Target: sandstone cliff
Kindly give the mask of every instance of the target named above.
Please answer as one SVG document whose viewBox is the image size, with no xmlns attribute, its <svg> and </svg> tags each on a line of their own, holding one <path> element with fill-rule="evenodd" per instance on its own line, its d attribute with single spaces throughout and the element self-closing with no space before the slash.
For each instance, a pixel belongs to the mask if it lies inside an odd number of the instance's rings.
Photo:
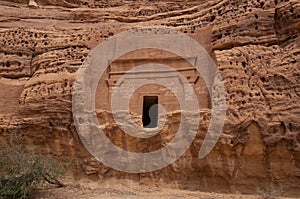
<svg viewBox="0 0 300 199">
<path fill-rule="evenodd" d="M 253 193 L 257 188 L 282 190 L 286 194 L 299 194 L 300 182 L 300 43 L 300 2 L 296 0 L 219 0 L 199 1 L 193 0 L 131 1 L 53 0 L 36 0 L 37 6 L 28 6 L 28 0 L 0 1 L 0 103 L 0 138 L 4 140 L 14 133 L 21 136 L 28 149 L 44 153 L 52 153 L 67 158 L 74 158 L 78 164 L 77 172 L 84 172 L 92 176 L 107 180 L 111 178 L 127 178 L 142 182 L 171 183 L 173 187 L 192 188 L 210 191 Z M 224 79 L 227 91 L 227 118 L 223 133 L 212 153 L 202 160 L 197 157 L 210 116 L 210 109 L 202 110 L 201 128 L 194 143 L 182 158 L 166 168 L 156 172 L 144 174 L 127 174 L 110 169 L 95 161 L 82 146 L 75 129 L 72 118 L 72 85 L 76 77 L 76 72 L 89 52 L 102 41 L 122 31 L 137 27 L 149 26 L 170 28 L 188 34 L 192 37 L 205 36 L 202 43 L 213 56 Z M 169 114 L 168 126 L 176 128 L 177 114 Z M 110 121 L 112 115 L 108 112 L 98 112 L 99 117 Z M 106 127 L 108 131 L 118 132 L 113 121 Z M 125 135 L 118 138 L 130 145 L 130 140 Z"/>
</svg>

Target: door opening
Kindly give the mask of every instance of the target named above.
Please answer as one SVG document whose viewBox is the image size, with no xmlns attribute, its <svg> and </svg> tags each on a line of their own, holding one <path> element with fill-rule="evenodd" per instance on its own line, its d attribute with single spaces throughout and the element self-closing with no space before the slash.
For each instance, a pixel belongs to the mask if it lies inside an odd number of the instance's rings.
<svg viewBox="0 0 300 199">
<path fill-rule="evenodd" d="M 143 99 L 143 112 L 142 117 L 143 127 L 146 128 L 156 128 L 158 123 L 158 96 L 144 96 Z"/>
</svg>

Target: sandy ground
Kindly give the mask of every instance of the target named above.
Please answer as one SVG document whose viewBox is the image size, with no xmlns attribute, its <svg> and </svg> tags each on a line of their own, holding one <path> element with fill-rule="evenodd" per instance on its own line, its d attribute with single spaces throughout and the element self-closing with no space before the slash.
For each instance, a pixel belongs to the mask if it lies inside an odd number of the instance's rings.
<svg viewBox="0 0 300 199">
<path fill-rule="evenodd" d="M 148 199 L 152 198 L 165 199 L 179 199 L 183 198 L 190 199 L 265 199 L 269 198 L 286 199 L 293 199 L 291 198 L 270 196 L 266 195 L 252 195 L 230 194 L 209 193 L 205 192 L 173 189 L 162 188 L 158 187 L 153 187 L 141 185 L 134 185 L 122 184 L 102 185 L 101 183 L 88 180 L 80 180 L 82 181 L 63 183 L 67 186 L 61 188 L 57 188 L 52 186 L 46 185 L 41 189 L 37 190 L 35 194 L 35 199 L 91 199 L 117 199 L 121 198 L 128 199 Z"/>
</svg>

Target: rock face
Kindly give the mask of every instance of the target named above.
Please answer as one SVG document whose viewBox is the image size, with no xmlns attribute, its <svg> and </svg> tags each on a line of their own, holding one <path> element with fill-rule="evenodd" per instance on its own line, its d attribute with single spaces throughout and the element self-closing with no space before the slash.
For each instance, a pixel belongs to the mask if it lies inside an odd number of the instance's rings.
<svg viewBox="0 0 300 199">
<path fill-rule="evenodd" d="M 254 0 L 246 1 L 212 0 L 199 2 L 195 0 L 181 1 L 117 1 L 67 0 L 62 1 L 50 0 L 35 0 L 38 6 L 29 6 L 27 0 L 0 1 L 0 34 L 1 38 L 0 43 L 0 139 L 5 140 L 12 135 L 19 135 L 29 150 L 58 155 L 67 159 L 75 159 L 77 164 L 76 172 L 101 179 L 105 182 L 115 179 L 129 179 L 142 183 L 158 184 L 172 187 L 197 189 L 208 191 L 254 193 L 258 190 L 281 190 L 281 194 L 298 195 L 300 188 L 300 33 L 300 2 L 296 0 Z M 138 27 L 165 27 L 186 33 L 202 44 L 214 59 L 225 82 L 227 93 L 227 117 L 223 132 L 217 144 L 209 155 L 203 159 L 198 159 L 198 152 L 209 124 L 210 108 L 201 109 L 201 119 L 200 128 L 193 144 L 180 159 L 164 169 L 155 172 L 143 174 L 128 174 L 113 170 L 96 161 L 83 147 L 75 129 L 72 117 L 72 86 L 79 68 L 90 51 L 102 41 L 122 31 Z M 122 143 L 132 150 L 147 151 L 156 149 L 164 145 L 166 139 L 156 137 L 153 145 L 148 145 L 138 140 L 134 140 L 119 130 L 109 111 L 97 110 L 98 118 L 106 124 L 104 128 L 117 145 Z M 178 126 L 179 114 L 175 112 L 169 112 L 165 134 L 172 136 Z"/>
</svg>

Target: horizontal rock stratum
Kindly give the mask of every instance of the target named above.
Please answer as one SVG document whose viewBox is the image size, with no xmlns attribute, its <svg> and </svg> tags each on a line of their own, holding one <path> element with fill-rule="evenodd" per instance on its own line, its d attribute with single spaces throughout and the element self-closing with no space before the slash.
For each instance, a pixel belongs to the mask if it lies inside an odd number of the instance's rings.
<svg viewBox="0 0 300 199">
<path fill-rule="evenodd" d="M 296 0 L 213 0 L 205 1 L 193 0 L 129 1 L 55 0 L 34 0 L 29 5 L 28 0 L 8 0 L 0 2 L 0 139 L 6 141 L 11 135 L 18 135 L 28 150 L 44 154 L 54 154 L 66 159 L 74 159 L 78 167 L 73 169 L 76 177 L 87 177 L 108 182 L 112 179 L 129 179 L 140 183 L 217 192 L 230 192 L 255 193 L 259 190 L 280 190 L 281 194 L 292 195 L 300 195 L 300 183 L 300 2 Z M 225 83 L 227 106 L 227 114 L 224 128 L 221 136 L 210 154 L 202 159 L 198 159 L 198 153 L 209 124 L 211 109 L 208 98 L 203 101 L 203 107 L 200 111 L 200 127 L 193 143 L 182 157 L 167 167 L 152 173 L 130 174 L 114 170 L 95 160 L 82 145 L 75 128 L 72 113 L 72 88 L 78 70 L 92 49 L 105 40 L 123 31 L 143 27 L 156 27 L 172 29 L 188 35 L 200 43 L 214 59 Z M 172 139 L 180 121 L 180 112 L 170 110 L 167 114 L 166 128 L 151 140 L 135 139 L 120 130 L 111 113 L 108 104 L 103 107 L 97 105 L 96 114 L 107 136 L 118 146 L 134 152 L 146 152 L 159 149 Z M 99 93 L 99 104 L 103 104 L 108 96 Z M 207 88 L 196 87 L 202 97 L 207 93 Z M 139 124 L 141 116 L 132 114 L 132 118 Z M 186 75 L 195 82 L 195 74 L 191 71 Z M 99 85 L 105 85 L 105 79 L 101 79 Z M 156 87 L 167 95 L 169 91 Z M 112 71 L 114 76 L 122 72 Z M 173 103 L 171 96 L 168 102 Z M 178 107 L 174 101 L 173 107 Z"/>
</svg>

